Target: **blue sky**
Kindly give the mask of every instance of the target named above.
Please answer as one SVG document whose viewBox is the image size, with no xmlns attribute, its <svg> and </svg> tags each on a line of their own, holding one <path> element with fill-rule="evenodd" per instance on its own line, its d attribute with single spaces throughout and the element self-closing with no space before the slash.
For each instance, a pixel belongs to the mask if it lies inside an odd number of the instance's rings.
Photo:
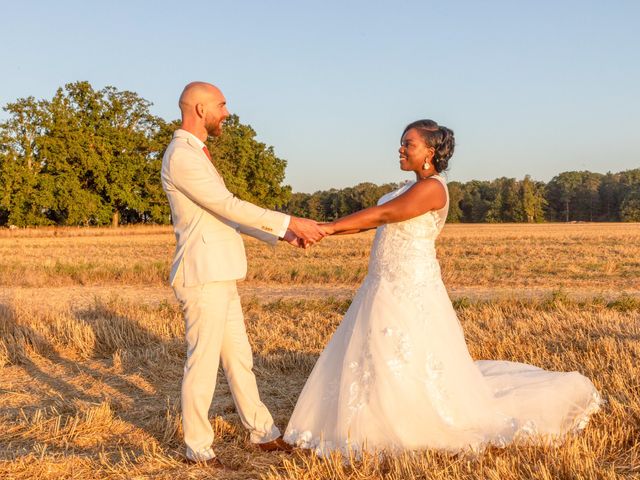
<svg viewBox="0 0 640 480">
<path fill-rule="evenodd" d="M 152 1 L 39 1 L 3 2 L 0 90 L 1 106 L 20 97 L 50 98 L 57 88 L 69 82 L 88 79 L 96 89 L 109 85 L 135 91 L 154 104 L 152 111 L 168 120 L 178 117 L 177 98 L 184 84 L 195 79 L 218 84 L 227 97 L 229 109 L 257 131 L 259 140 L 274 146 L 277 155 L 288 160 L 287 181 L 296 192 L 348 186 L 364 181 L 383 183 L 411 178 L 398 169 L 397 154 L 400 133 L 408 122 L 428 117 L 455 130 L 458 147 L 450 163 L 450 180 L 491 179 L 502 176 L 522 178 L 526 173 L 545 182 L 561 171 L 579 169 L 606 172 L 640 167 L 640 32 L 640 2 L 634 1 L 371 1 L 195 1 L 188 3 Z"/>
</svg>

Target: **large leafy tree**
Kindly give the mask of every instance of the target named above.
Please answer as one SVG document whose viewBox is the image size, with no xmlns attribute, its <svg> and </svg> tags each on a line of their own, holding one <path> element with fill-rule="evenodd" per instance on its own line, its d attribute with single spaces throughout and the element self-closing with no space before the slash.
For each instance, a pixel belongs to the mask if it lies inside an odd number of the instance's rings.
<svg viewBox="0 0 640 480">
<path fill-rule="evenodd" d="M 4 107 L 9 114 L 9 120 L 0 125 L 0 134 L 4 138 L 0 161 L 0 182 L 3 186 L 0 195 L 7 222 L 19 225 L 48 224 L 71 225 L 102 225 L 110 223 L 117 225 L 122 217 L 128 222 L 141 221 L 166 222 L 168 210 L 159 182 L 160 157 L 156 137 L 165 121 L 149 113 L 150 104 L 135 93 L 108 87 L 95 91 L 88 82 L 76 82 L 59 89 L 51 100 L 36 101 L 32 98 L 21 99 Z"/>
<path fill-rule="evenodd" d="M 289 200 L 291 193 L 291 187 L 283 184 L 287 162 L 275 155 L 274 148 L 256 140 L 256 133 L 250 126 L 241 124 L 238 115 L 231 115 L 225 122 L 222 135 L 212 140 L 209 144 L 209 149 L 216 167 L 224 178 L 227 188 L 240 198 L 260 205 L 266 208 L 276 208 L 283 207 Z"/>
<path fill-rule="evenodd" d="M 10 118 L 0 125 L 0 224 L 31 225 L 97 225 L 146 222 L 165 223 L 170 221 L 168 204 L 160 182 L 161 159 L 175 129 L 179 127 L 179 121 L 168 122 L 150 113 L 150 103 L 133 92 L 107 87 L 97 91 L 87 82 L 74 82 L 59 88 L 51 100 L 20 99 L 5 106 Z M 237 116 L 231 116 L 227 121 L 222 136 L 211 141 L 210 146 L 214 159 L 230 190 L 241 198 L 269 208 L 279 208 L 286 204 L 291 192 L 290 186 L 283 185 L 286 161 L 275 156 L 274 148 L 257 141 L 255 131 L 249 126 L 241 124 Z"/>
</svg>

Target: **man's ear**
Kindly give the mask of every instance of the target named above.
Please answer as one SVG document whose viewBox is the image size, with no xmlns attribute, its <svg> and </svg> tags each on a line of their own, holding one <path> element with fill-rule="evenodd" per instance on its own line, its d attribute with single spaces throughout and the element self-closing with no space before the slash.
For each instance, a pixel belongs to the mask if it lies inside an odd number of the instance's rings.
<svg viewBox="0 0 640 480">
<path fill-rule="evenodd" d="M 195 105 L 195 111 L 198 116 L 202 118 L 204 118 L 205 114 L 205 109 L 203 104 L 198 103 L 198 104 Z"/>
</svg>

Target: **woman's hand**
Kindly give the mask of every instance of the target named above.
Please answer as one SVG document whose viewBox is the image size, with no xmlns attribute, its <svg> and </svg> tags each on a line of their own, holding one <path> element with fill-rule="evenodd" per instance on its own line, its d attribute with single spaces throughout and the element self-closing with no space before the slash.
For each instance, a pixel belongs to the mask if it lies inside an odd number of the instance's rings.
<svg viewBox="0 0 640 480">
<path fill-rule="evenodd" d="M 335 232 L 335 227 L 333 222 L 329 222 L 325 223 L 320 223 L 319 225 L 321 229 L 325 234 L 326 235 L 333 235 Z"/>
</svg>

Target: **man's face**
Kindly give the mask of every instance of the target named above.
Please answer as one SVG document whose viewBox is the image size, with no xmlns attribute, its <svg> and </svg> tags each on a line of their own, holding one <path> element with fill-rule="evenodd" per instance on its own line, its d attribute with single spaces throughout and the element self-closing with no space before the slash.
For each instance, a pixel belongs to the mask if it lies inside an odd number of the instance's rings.
<svg viewBox="0 0 640 480">
<path fill-rule="evenodd" d="M 220 136 L 222 133 L 222 125 L 224 121 L 229 115 L 229 113 L 226 107 L 226 100 L 220 91 L 216 91 L 212 96 L 211 100 L 207 103 L 206 107 L 205 122 L 204 126 L 207 131 L 208 135 L 216 137 Z"/>
</svg>

